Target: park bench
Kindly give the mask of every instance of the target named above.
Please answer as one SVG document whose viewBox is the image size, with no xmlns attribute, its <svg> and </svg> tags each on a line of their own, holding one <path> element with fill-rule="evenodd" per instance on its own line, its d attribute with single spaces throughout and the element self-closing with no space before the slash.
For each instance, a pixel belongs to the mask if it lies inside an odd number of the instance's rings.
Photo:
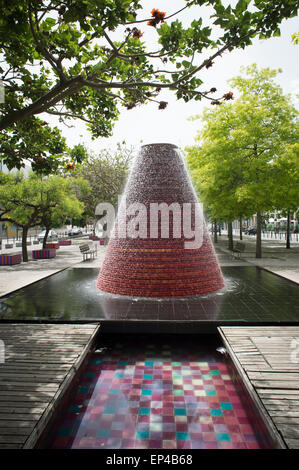
<svg viewBox="0 0 299 470">
<path fill-rule="evenodd" d="M 89 244 L 83 244 L 78 246 L 83 256 L 83 261 L 87 260 L 88 259 L 94 259 L 96 252 L 96 250 L 92 248 Z"/>
<path fill-rule="evenodd" d="M 240 258 L 241 256 L 241 252 L 242 254 L 245 250 L 246 245 L 243 243 L 237 242 L 235 246 L 232 251 L 232 257 L 235 258 Z"/>
</svg>

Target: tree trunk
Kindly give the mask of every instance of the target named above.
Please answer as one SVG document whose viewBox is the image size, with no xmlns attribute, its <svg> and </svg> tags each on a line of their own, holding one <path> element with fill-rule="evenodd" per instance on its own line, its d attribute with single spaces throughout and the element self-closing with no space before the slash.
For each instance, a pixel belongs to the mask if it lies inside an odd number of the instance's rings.
<svg viewBox="0 0 299 470">
<path fill-rule="evenodd" d="M 287 222 L 286 239 L 286 249 L 290 249 L 291 248 L 290 241 L 290 213 L 288 210 L 287 217 Z"/>
<path fill-rule="evenodd" d="M 27 245 L 27 241 L 28 227 L 25 227 L 24 225 L 22 232 L 22 252 L 23 262 L 28 262 L 28 256 Z"/>
<path fill-rule="evenodd" d="M 262 241 L 261 237 L 262 221 L 262 216 L 260 212 L 257 212 L 257 222 L 256 245 L 256 258 L 262 258 Z"/>
<path fill-rule="evenodd" d="M 47 240 L 48 234 L 50 230 L 51 229 L 46 227 L 45 238 L 44 236 L 43 243 L 43 248 L 44 250 L 47 242 Z"/>
<path fill-rule="evenodd" d="M 240 229 L 239 227 L 240 232 L 238 233 L 240 233 L 239 237 L 241 241 L 243 239 L 242 232 L 242 218 L 239 219 Z"/>
<path fill-rule="evenodd" d="M 233 235 L 232 222 L 228 222 L 228 249 L 232 251 L 233 249 Z"/>
<path fill-rule="evenodd" d="M 218 242 L 217 235 L 217 221 L 215 218 L 213 222 L 214 228 L 214 243 L 217 243 Z"/>
</svg>

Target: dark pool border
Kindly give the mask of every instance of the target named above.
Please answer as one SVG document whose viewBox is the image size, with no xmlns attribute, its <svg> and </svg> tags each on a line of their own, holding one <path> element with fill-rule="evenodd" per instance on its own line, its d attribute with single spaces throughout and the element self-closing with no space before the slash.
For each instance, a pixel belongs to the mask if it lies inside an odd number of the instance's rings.
<svg viewBox="0 0 299 470">
<path fill-rule="evenodd" d="M 137 334 L 215 334 L 220 326 L 258 326 L 262 327 L 273 326 L 299 326 L 299 322 L 256 322 L 236 321 L 232 320 L 228 321 L 209 321 L 177 320 L 173 321 L 161 320 L 104 320 L 101 319 L 69 321 L 61 320 L 53 320 L 49 321 L 41 320 L 17 320 L 5 319 L 0 321 L 0 329 L 2 324 L 16 323 L 21 324 L 83 324 L 96 324 L 100 325 L 102 333 Z"/>
</svg>

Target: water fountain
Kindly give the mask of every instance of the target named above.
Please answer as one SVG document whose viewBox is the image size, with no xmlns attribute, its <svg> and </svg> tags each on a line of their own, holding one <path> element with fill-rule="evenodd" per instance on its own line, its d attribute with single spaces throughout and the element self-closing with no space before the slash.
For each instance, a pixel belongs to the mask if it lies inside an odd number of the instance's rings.
<svg viewBox="0 0 299 470">
<path fill-rule="evenodd" d="M 133 164 L 119 209 L 114 229 L 114 235 L 109 242 L 105 258 L 98 277 L 97 286 L 101 291 L 119 295 L 152 298 L 168 298 L 204 295 L 218 291 L 224 287 L 224 280 L 202 215 L 200 224 L 196 224 L 196 216 L 200 217 L 197 198 L 182 158 L 177 147 L 171 144 L 150 144 L 142 147 Z M 126 227 L 132 227 L 132 214 L 124 216 L 124 208 L 136 203 L 141 204 L 147 209 L 145 213 L 138 212 L 138 229 L 145 222 L 146 230 L 141 237 L 136 236 L 136 226 L 132 236 L 124 235 Z M 191 229 L 195 241 L 197 236 L 201 242 L 189 249 L 188 242 L 193 241 L 184 229 L 184 209 L 191 208 Z M 154 220 L 152 210 L 153 204 L 162 204 L 173 205 L 174 211 L 169 213 L 169 220 L 160 216 Z M 169 225 L 169 236 L 163 232 L 165 225 Z M 179 221 L 180 227 L 174 225 Z"/>
</svg>

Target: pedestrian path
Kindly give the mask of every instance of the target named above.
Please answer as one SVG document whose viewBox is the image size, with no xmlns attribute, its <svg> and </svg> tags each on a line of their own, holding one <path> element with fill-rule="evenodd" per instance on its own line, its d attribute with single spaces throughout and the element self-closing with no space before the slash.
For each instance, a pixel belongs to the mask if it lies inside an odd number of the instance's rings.
<svg viewBox="0 0 299 470">
<path fill-rule="evenodd" d="M 57 251 L 55 258 L 34 260 L 31 259 L 31 252 L 29 252 L 29 257 L 30 261 L 16 265 L 10 266 L 0 266 L 0 296 L 8 295 L 11 292 L 33 283 L 39 280 L 52 275 L 70 267 L 100 267 L 100 265 L 104 256 L 105 246 L 97 246 L 97 258 L 93 261 L 83 261 L 82 255 L 79 249 L 79 244 L 83 242 L 83 240 L 78 239 L 76 240 L 72 240 L 72 245 L 68 246 L 61 246 Z"/>
<path fill-rule="evenodd" d="M 297 244 L 290 249 L 286 249 L 285 246 L 278 242 L 272 241 L 262 241 L 262 258 L 260 259 L 255 258 L 255 237 L 248 237 L 243 239 L 241 243 L 245 243 L 246 247 L 245 252 L 240 256 L 243 264 L 249 264 L 257 266 L 267 270 L 299 284 L 299 248 Z M 228 248 L 228 239 L 226 235 L 222 235 L 218 238 L 218 242 L 214 246 L 221 262 L 221 256 L 226 255 L 231 261 L 232 265 L 240 266 L 240 260 L 233 260 L 232 257 L 231 252 Z M 234 237 L 234 242 L 239 241 L 238 237 Z"/>
</svg>

